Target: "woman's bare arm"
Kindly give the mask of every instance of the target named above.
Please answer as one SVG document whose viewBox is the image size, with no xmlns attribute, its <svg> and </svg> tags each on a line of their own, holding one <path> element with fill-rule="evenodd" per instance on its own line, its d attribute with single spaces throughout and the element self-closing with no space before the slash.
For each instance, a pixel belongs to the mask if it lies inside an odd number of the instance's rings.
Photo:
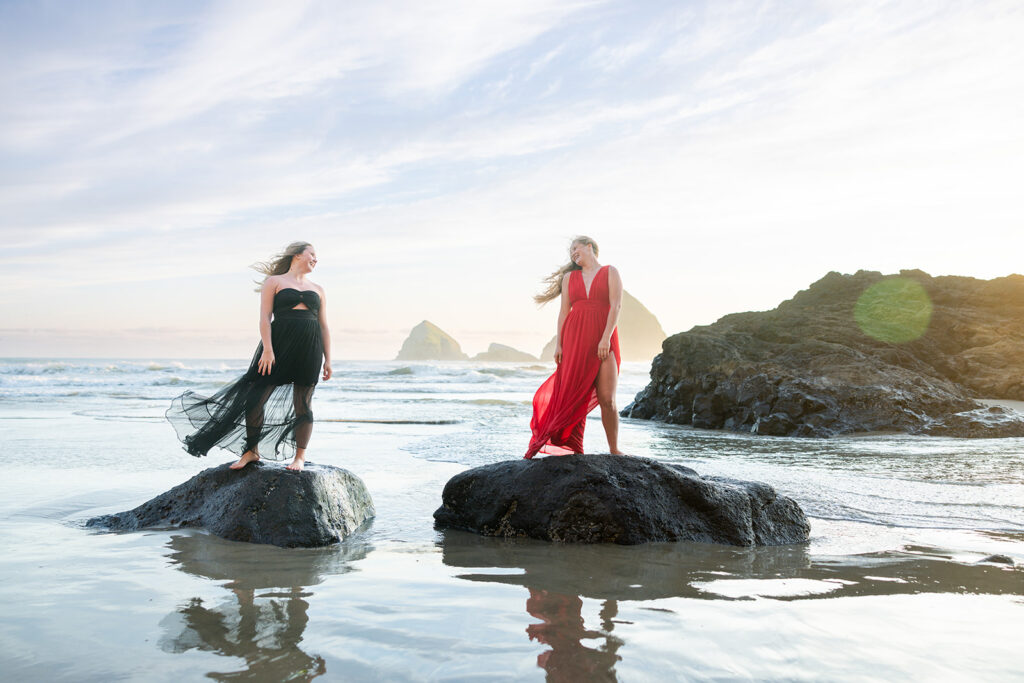
<svg viewBox="0 0 1024 683">
<path fill-rule="evenodd" d="M 327 303 L 325 293 L 321 287 L 320 292 L 321 303 L 319 314 L 319 321 L 321 332 L 324 356 L 323 373 L 322 377 L 325 381 L 330 379 L 333 373 L 331 365 L 331 339 L 327 319 Z"/>
<path fill-rule="evenodd" d="M 608 281 L 610 306 L 606 326 L 598 346 L 598 357 L 603 360 L 608 357 L 610 350 L 610 342 L 612 334 L 617 326 L 621 309 L 622 296 L 623 288 L 621 278 L 616 268 L 609 266 Z"/>
<path fill-rule="evenodd" d="M 565 321 L 569 313 L 571 307 L 568 292 L 568 287 L 569 279 L 571 275 L 571 271 L 563 277 L 560 298 L 560 309 L 557 322 L 556 339 L 556 346 L 554 356 L 556 364 L 561 362 L 562 350 L 562 332 Z"/>
<path fill-rule="evenodd" d="M 263 353 L 258 362 L 258 372 L 262 375 L 270 374 L 275 360 L 272 344 L 271 331 L 271 321 L 274 297 L 277 290 L 277 276 L 271 276 L 266 279 L 261 289 L 261 295 L 259 325 L 259 331 L 263 347 Z"/>
</svg>

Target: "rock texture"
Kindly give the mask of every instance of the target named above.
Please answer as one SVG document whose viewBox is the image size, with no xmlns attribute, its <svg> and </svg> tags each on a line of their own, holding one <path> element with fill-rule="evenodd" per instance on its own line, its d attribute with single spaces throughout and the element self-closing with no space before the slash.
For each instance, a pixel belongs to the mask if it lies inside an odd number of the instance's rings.
<svg viewBox="0 0 1024 683">
<path fill-rule="evenodd" d="M 622 360 L 648 362 L 660 352 L 663 341 L 667 336 L 657 319 L 642 303 L 624 290 L 618 328 Z M 553 361 L 557 338 L 553 337 L 543 349 L 540 359 L 544 361 Z"/>
<path fill-rule="evenodd" d="M 424 320 L 413 328 L 401 348 L 395 360 L 468 360 L 467 354 L 463 353 L 460 346 L 456 340 L 432 323 Z"/>
<path fill-rule="evenodd" d="M 703 477 L 687 467 L 666 465 L 646 458 L 605 455 L 571 455 L 536 459 L 507 461 L 468 470 L 453 477 L 444 488 L 441 507 L 433 514 L 438 527 L 461 529 L 489 536 L 524 537 L 563 542 L 636 544 L 653 541 L 695 541 L 745 546 L 799 543 L 807 540 L 810 527 L 802 510 L 792 499 L 779 495 L 767 484 Z"/>
<path fill-rule="evenodd" d="M 976 398 L 1024 399 L 1024 277 L 1017 275 L 986 281 L 963 277 L 932 277 L 922 271 L 903 271 L 896 277 L 862 270 L 852 276 L 832 272 L 772 311 L 735 314 L 669 338 L 652 364 L 650 384 L 622 412 L 623 416 L 779 436 L 825 436 L 876 430 L 967 437 L 1024 436 L 1024 415 L 1001 407 L 981 405 Z"/>
<path fill-rule="evenodd" d="M 239 471 L 230 470 L 227 464 L 205 470 L 194 477 L 130 511 L 89 519 L 87 526 L 122 531 L 156 528 L 200 527 L 228 540 L 268 544 L 283 547 L 320 547 L 340 542 L 375 514 L 371 498 L 362 481 L 345 469 L 308 463 L 302 472 L 289 471 L 282 466 L 255 462 Z"/>
<path fill-rule="evenodd" d="M 509 346 L 495 343 L 491 343 L 486 351 L 478 354 L 471 359 L 477 361 L 516 362 L 537 362 L 538 358 Z"/>
</svg>

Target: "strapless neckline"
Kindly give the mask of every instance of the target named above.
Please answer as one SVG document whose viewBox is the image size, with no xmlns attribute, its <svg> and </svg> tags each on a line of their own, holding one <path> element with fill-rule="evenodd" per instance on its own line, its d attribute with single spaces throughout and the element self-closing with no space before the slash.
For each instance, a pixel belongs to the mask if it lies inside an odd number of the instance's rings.
<svg viewBox="0 0 1024 683">
<path fill-rule="evenodd" d="M 320 296 L 317 291 L 312 289 L 302 290 L 290 287 L 286 288 L 279 289 L 275 294 L 275 296 L 285 291 L 291 290 L 300 293 L 310 292 L 314 294 L 318 297 Z"/>
</svg>

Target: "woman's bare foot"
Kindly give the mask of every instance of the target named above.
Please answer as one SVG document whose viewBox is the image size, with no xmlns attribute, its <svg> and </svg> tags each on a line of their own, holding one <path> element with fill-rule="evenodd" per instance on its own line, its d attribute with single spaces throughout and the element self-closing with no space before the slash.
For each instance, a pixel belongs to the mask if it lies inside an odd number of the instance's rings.
<svg viewBox="0 0 1024 683">
<path fill-rule="evenodd" d="M 259 455 L 251 451 L 246 451 L 237 461 L 229 466 L 230 469 L 237 470 L 244 468 L 251 462 L 259 461 Z"/>
<path fill-rule="evenodd" d="M 629 455 L 625 453 L 616 449 L 614 450 L 610 450 L 610 454 L 615 455 L 624 456 Z"/>
<path fill-rule="evenodd" d="M 302 471 L 304 467 L 304 457 L 296 455 L 292 462 L 285 468 L 294 471 Z"/>
</svg>

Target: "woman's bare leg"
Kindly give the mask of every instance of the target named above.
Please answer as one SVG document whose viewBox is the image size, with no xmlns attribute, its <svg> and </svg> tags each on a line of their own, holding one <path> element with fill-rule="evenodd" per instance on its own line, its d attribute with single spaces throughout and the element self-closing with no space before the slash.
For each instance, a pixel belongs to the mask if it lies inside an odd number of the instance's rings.
<svg viewBox="0 0 1024 683">
<path fill-rule="evenodd" d="M 305 448 L 297 448 L 293 461 L 285 467 L 290 470 L 299 471 L 303 470 L 305 462 L 304 459 Z"/>
<path fill-rule="evenodd" d="M 250 463 L 260 459 L 259 455 L 254 450 L 247 450 L 237 461 L 229 466 L 230 469 L 236 470 L 241 469 Z"/>
<path fill-rule="evenodd" d="M 609 452 L 614 455 L 623 455 L 618 446 L 619 417 L 615 400 L 615 395 L 617 386 L 618 370 L 614 355 L 610 354 L 601 364 L 596 384 L 597 397 L 601 410 L 601 415 L 609 446 Z"/>
<path fill-rule="evenodd" d="M 260 459 L 257 449 L 264 422 L 264 407 L 274 387 L 266 387 L 256 396 L 249 394 L 247 401 L 246 411 L 247 449 L 237 461 L 229 466 L 230 469 L 242 469 L 250 463 Z"/>
<path fill-rule="evenodd" d="M 311 405 L 313 387 L 309 386 L 293 385 L 293 403 L 296 417 L 300 420 L 295 429 L 296 453 L 291 464 L 286 468 L 295 471 L 301 471 L 305 465 L 304 456 L 312 432 Z"/>
</svg>

